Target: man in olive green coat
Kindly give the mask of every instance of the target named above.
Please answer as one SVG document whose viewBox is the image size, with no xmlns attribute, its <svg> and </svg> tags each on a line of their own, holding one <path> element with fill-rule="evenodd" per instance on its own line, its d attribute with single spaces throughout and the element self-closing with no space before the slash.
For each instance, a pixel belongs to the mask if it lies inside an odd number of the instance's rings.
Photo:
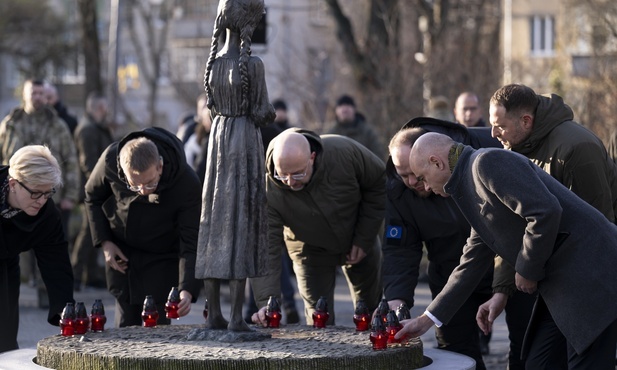
<svg viewBox="0 0 617 370">
<path fill-rule="evenodd" d="M 328 324 L 334 324 L 334 294 L 336 267 L 340 265 L 349 284 L 354 305 L 359 299 L 363 299 L 371 312 L 377 307 L 382 294 L 380 241 L 378 236 L 385 212 L 385 164 L 366 148 L 353 140 L 339 135 L 325 135 L 321 137 L 310 131 L 292 127 L 277 136 L 270 144 L 266 154 L 269 239 L 272 273 L 265 277 L 251 280 L 259 306 L 263 307 L 269 295 L 279 295 L 280 253 L 282 245 L 286 246 L 292 260 L 300 294 L 304 302 L 307 324 L 311 326 L 314 308 L 319 298 L 324 295 L 328 300 L 330 317 Z M 265 324 L 264 307 L 253 318 L 253 322 Z"/>
</svg>

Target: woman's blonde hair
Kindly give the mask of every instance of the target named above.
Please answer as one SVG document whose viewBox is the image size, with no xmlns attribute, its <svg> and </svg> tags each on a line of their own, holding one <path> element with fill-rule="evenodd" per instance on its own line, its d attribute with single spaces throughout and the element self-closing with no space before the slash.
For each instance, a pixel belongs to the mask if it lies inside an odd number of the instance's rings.
<svg viewBox="0 0 617 370">
<path fill-rule="evenodd" d="M 14 153 L 9 161 L 9 176 L 13 179 L 33 185 L 51 185 L 55 187 L 62 185 L 62 175 L 60 167 L 57 160 L 46 146 L 40 145 L 29 145 L 21 148 Z"/>
</svg>

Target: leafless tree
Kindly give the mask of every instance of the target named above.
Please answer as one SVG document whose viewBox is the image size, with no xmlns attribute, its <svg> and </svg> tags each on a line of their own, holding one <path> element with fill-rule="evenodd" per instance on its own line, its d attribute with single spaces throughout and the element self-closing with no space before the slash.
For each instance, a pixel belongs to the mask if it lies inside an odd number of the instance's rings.
<svg viewBox="0 0 617 370">
<path fill-rule="evenodd" d="M 345 13 L 345 5 L 349 8 L 350 3 L 343 0 L 325 0 L 330 10 L 337 27 L 337 36 L 347 61 L 351 66 L 358 91 L 362 92 L 360 99 L 366 108 L 366 115 L 381 128 L 383 134 L 387 139 L 408 119 L 425 114 L 425 102 L 430 96 L 443 95 L 453 101 L 459 93 L 465 90 L 473 90 L 486 102 L 492 93 L 500 86 L 501 64 L 499 54 L 500 2 L 485 0 L 419 0 L 409 1 L 387 0 L 364 0 L 361 7 L 358 1 L 353 1 L 353 9 L 366 9 L 364 29 L 358 33 L 351 25 L 355 24 L 350 13 Z"/>
<path fill-rule="evenodd" d="M 565 66 L 572 65 L 572 70 L 558 69 L 564 74 L 557 74 L 554 86 L 563 90 L 566 100 L 572 107 L 578 120 L 583 124 L 591 129 L 607 143 L 610 132 L 617 129 L 617 106 L 615 102 L 617 98 L 617 34 L 617 5 L 616 1 L 600 0 L 587 0 L 581 1 L 565 0 L 563 21 L 559 24 L 559 30 L 563 40 L 563 45 L 577 45 L 582 40 L 590 46 L 590 52 L 585 54 L 572 55 L 565 49 L 560 51 L 560 64 Z M 576 27 L 579 21 L 584 20 L 584 27 Z"/>
<path fill-rule="evenodd" d="M 80 17 L 81 40 L 82 50 L 84 56 L 85 66 L 85 86 L 84 103 L 87 94 L 93 91 L 103 92 L 103 88 L 101 68 L 100 47 L 99 37 L 97 28 L 98 16 L 95 2 L 90 0 L 77 0 Z"/>
<path fill-rule="evenodd" d="M 126 21 L 132 45 L 136 54 L 140 72 L 140 76 L 146 84 L 148 89 L 147 110 L 149 114 L 149 125 L 153 127 L 156 123 L 156 106 L 159 90 L 159 82 L 162 76 L 162 68 L 166 52 L 170 25 L 173 12 L 173 1 L 161 1 L 159 5 L 153 5 L 153 1 L 143 0 L 129 0 Z"/>
<path fill-rule="evenodd" d="M 70 25 L 49 6 L 48 0 L 3 0 L 0 5 L 0 52 L 14 57 L 19 71 L 23 76 L 43 78 L 46 74 L 46 68 L 50 66 L 60 67 L 64 66 L 68 55 L 76 50 L 74 43 L 67 41 L 65 31 Z"/>
</svg>

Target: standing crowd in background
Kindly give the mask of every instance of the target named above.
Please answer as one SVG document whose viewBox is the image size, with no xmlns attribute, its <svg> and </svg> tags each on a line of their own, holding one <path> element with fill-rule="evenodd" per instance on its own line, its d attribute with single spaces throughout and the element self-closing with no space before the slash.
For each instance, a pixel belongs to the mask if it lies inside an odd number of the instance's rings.
<svg viewBox="0 0 617 370">
<path fill-rule="evenodd" d="M 24 83 L 21 104 L 0 121 L 0 278 L 0 313 L 18 323 L 19 311 L 14 303 L 20 280 L 38 288 L 40 305 L 49 309 L 48 321 L 56 326 L 63 304 L 74 301 L 72 291 L 106 288 L 116 299 L 116 327 L 139 325 L 144 295 L 154 295 L 162 324 L 169 324 L 163 308 L 170 286 L 180 290 L 180 316 L 186 315 L 206 285 L 208 294 L 219 294 L 220 284 L 231 284 L 235 300 L 232 330 L 246 330 L 246 322 L 264 326 L 267 297 L 279 297 L 286 324 L 297 324 L 301 308 L 309 326 L 318 300 L 326 296 L 330 309 L 329 325 L 334 324 L 334 282 L 339 272 L 346 278 L 354 306 L 362 299 L 372 312 L 383 298 L 393 311 L 403 304 L 414 310 L 415 291 L 420 281 L 427 281 L 434 301 L 413 320 L 404 321 L 401 335 L 419 336 L 434 325 L 438 348 L 473 357 L 479 370 L 486 368 L 482 357 L 490 352 L 490 330 L 495 319 L 504 310 L 510 342 L 508 369 L 614 369 L 617 338 L 617 292 L 610 281 L 617 259 L 617 130 L 606 145 L 592 132 L 575 121 L 573 112 L 558 94 L 540 95 L 527 86 L 512 83 L 496 90 L 489 102 L 485 120 L 483 103 L 473 91 L 464 91 L 453 101 L 438 96 L 431 100 L 427 117 L 414 117 L 387 141 L 380 133 L 378 122 L 369 122 L 349 93 L 333 101 L 332 120 L 318 133 L 293 122 L 286 100 L 263 101 L 261 121 L 252 124 L 242 147 L 233 144 L 239 119 L 222 104 L 212 106 L 212 90 L 195 98 L 195 111 L 182 115 L 176 132 L 154 126 L 118 137 L 109 119 L 107 96 L 93 91 L 86 96 L 84 114 L 79 120 L 70 113 L 54 84 L 33 78 Z M 268 230 L 255 270 L 262 276 L 251 276 L 244 290 L 244 272 L 232 279 L 203 277 L 214 249 L 200 253 L 198 245 L 211 225 L 203 219 L 205 208 L 225 197 L 235 173 L 226 174 L 228 188 L 205 186 L 226 159 L 241 164 L 229 154 L 251 150 L 249 164 L 256 160 L 263 197 L 256 196 Z M 0 352 L 17 349 L 17 323 L 0 334 Z M 228 327 L 218 311 L 211 328 Z M 241 322 L 237 320 L 241 301 L 245 302 Z M 217 189 L 208 198 L 203 187 Z M 599 273 L 604 278 L 588 280 Z M 224 208 L 225 216 L 235 212 Z"/>
</svg>

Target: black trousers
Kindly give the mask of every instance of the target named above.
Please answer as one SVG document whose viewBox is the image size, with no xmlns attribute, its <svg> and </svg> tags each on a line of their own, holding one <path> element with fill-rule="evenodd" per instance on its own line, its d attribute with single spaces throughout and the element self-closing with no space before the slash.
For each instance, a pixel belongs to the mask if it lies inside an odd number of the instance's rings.
<svg viewBox="0 0 617 370">
<path fill-rule="evenodd" d="M 17 339 L 19 320 L 19 303 L 20 275 L 19 256 L 15 256 L 4 259 L 0 259 L 0 316 L 3 322 L 0 331 L 0 353 L 12 350 L 18 349 Z"/>
<path fill-rule="evenodd" d="M 505 309 L 506 313 L 506 322 L 508 329 L 508 335 L 510 342 L 510 346 L 508 356 L 508 370 L 525 370 L 525 363 L 522 359 L 522 353 L 523 343 L 530 320 L 534 304 L 537 298 L 537 294 L 532 295 L 524 293 L 520 291 L 516 291 L 509 299 Z"/>
<path fill-rule="evenodd" d="M 556 325 L 543 299 L 539 297 L 532 324 L 528 332 L 529 350 L 526 360 L 526 370 L 547 369 L 558 369 L 581 370 L 585 369 L 602 370 L 615 370 L 615 353 L 617 342 L 617 320 L 610 324 L 583 353 L 577 354 L 571 345 L 567 343 L 566 339 Z"/>
<path fill-rule="evenodd" d="M 142 326 L 142 321 L 141 314 L 143 310 L 143 304 L 131 304 L 130 299 L 130 291 L 128 278 L 119 272 L 112 269 L 106 264 L 107 283 L 110 293 L 116 298 L 114 324 L 116 328 L 120 327 L 135 326 L 135 325 Z M 155 301 L 159 317 L 157 321 L 157 325 L 169 325 L 172 321 L 166 318 L 166 313 L 164 309 L 166 301 L 159 302 Z"/>
</svg>

